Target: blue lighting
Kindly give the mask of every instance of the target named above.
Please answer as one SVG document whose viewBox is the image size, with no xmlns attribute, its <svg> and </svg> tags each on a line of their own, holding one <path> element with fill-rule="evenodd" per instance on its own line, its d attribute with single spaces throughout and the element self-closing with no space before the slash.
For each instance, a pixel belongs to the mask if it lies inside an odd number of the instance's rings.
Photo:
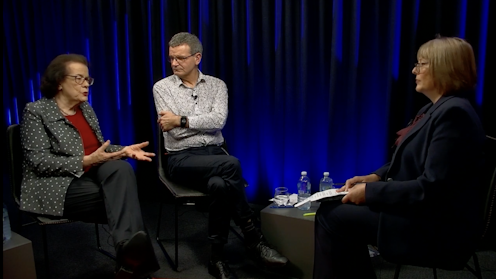
<svg viewBox="0 0 496 279">
<path fill-rule="evenodd" d="M 343 13 L 342 0 L 337 0 L 333 2 L 333 19 L 335 27 L 333 29 L 334 33 L 336 34 L 333 46 L 335 47 L 335 57 L 337 58 L 338 62 L 342 62 L 342 30 L 343 26 L 342 22 L 343 18 Z"/>
<path fill-rule="evenodd" d="M 250 1 L 246 1 L 246 42 L 246 46 L 247 64 L 250 65 L 251 59 L 251 53 L 250 48 L 251 44 L 250 35 L 251 35 L 250 30 L 250 5 Z"/>
<path fill-rule="evenodd" d="M 275 44 L 275 50 L 277 50 L 280 40 L 281 34 L 280 36 L 281 31 L 282 19 L 282 0 L 277 0 L 275 6 L 275 28 L 274 32 L 275 36 L 275 41 L 274 46 Z"/>
<path fill-rule="evenodd" d="M 18 108 L 17 101 L 17 97 L 14 97 L 13 99 L 14 105 L 15 121 L 16 124 L 20 123 L 19 120 Z"/>
<path fill-rule="evenodd" d="M 165 30 L 164 17 L 165 19 L 164 10 L 164 0 L 161 0 L 160 4 L 161 16 L 161 24 L 160 28 L 161 32 L 161 41 L 162 59 L 162 77 L 166 77 L 166 64 L 167 66 L 166 58 L 168 54 L 168 46 L 167 49 L 167 53 L 166 51 Z"/>
<path fill-rule="evenodd" d="M 128 104 L 130 107 L 132 103 L 131 92 L 131 84 L 130 65 L 130 60 L 129 39 L 129 31 L 128 20 L 128 16 L 126 13 L 125 18 L 125 37 L 126 45 L 125 43 L 126 51 L 126 67 L 127 79 L 128 99 Z"/>
<path fill-rule="evenodd" d="M 35 98 L 34 97 L 34 89 L 33 82 L 30 78 L 29 82 L 30 88 L 30 92 L 31 102 L 34 102 Z"/>
<path fill-rule="evenodd" d="M 393 76 L 396 80 L 398 79 L 399 71 L 400 50 L 401 28 L 401 20 L 402 2 L 403 1 L 399 0 L 395 2 L 395 12 L 393 13 L 395 17 L 394 19 L 395 23 L 393 29 L 394 27 L 394 38 L 393 59 L 393 67 L 392 72 Z"/>
<path fill-rule="evenodd" d="M 85 55 L 88 61 L 91 61 L 90 52 L 90 48 L 89 39 L 87 38 L 85 38 Z M 92 102 L 91 85 L 89 88 L 88 102 L 91 106 Z"/>
<path fill-rule="evenodd" d="M 479 106 L 482 105 L 483 97 L 483 89 L 485 69 L 487 36 L 488 23 L 489 0 L 484 0 L 481 7 L 481 14 L 482 14 L 481 18 L 479 50 L 478 53 L 479 56 L 477 76 L 478 77 L 476 93 L 476 101 Z"/>
<path fill-rule="evenodd" d="M 188 6 L 187 4 L 188 8 L 188 31 L 189 33 L 193 32 L 191 30 L 191 2 L 192 1 L 188 0 Z"/>
<path fill-rule="evenodd" d="M 355 53 L 355 66 L 358 66 L 359 55 L 360 37 L 360 29 L 361 9 L 361 2 L 360 0 L 356 0 L 355 19 L 355 46 L 356 44 Z"/>
<path fill-rule="evenodd" d="M 114 45 L 114 49 L 115 69 L 115 75 L 116 83 L 115 81 L 116 89 L 116 96 L 117 108 L 120 112 L 121 107 L 120 100 L 120 92 L 119 71 L 118 52 L 118 47 L 117 28 L 117 22 L 115 19 L 113 23 Z"/>
<path fill-rule="evenodd" d="M 414 30 L 416 33 L 418 24 L 419 8 L 419 4 L 420 0 L 416 0 L 415 3 L 415 9 L 414 13 L 415 11 L 414 26 Z"/>
<path fill-rule="evenodd" d="M 458 36 L 461 38 L 465 38 L 466 24 L 466 18 L 467 4 L 467 0 L 460 0 L 459 11 L 459 32 Z"/>
</svg>

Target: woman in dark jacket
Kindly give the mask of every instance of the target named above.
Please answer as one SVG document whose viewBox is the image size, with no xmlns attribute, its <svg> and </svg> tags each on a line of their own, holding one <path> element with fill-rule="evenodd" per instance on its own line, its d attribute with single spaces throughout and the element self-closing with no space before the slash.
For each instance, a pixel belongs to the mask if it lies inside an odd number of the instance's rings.
<svg viewBox="0 0 496 279">
<path fill-rule="evenodd" d="M 21 137 L 24 154 L 24 166 L 21 190 L 21 210 L 46 215 L 58 216 L 79 221 L 108 223 L 113 238 L 117 256 L 117 279 L 132 273 L 135 278 L 146 276 L 159 268 L 150 240 L 144 231 L 134 172 L 129 163 L 119 159 L 127 157 L 150 162 L 154 154 L 142 150 L 149 142 L 126 146 L 112 145 L 103 138 L 96 115 L 88 102 L 89 87 L 95 81 L 88 75 L 88 63 L 85 57 L 77 54 L 64 54 L 56 57 L 48 66 L 41 80 L 41 91 L 44 98 L 26 105 L 21 126 Z"/>
<path fill-rule="evenodd" d="M 389 261 L 417 265 L 435 265 L 441 268 L 463 265 L 470 257 L 481 231 L 480 226 L 477 174 L 483 163 L 482 147 L 485 139 L 483 128 L 476 112 L 465 96 L 474 90 L 476 82 L 476 70 L 474 54 L 471 45 L 459 38 L 440 37 L 423 44 L 417 54 L 418 61 L 412 71 L 416 81 L 416 90 L 429 98 L 430 102 L 420 110 L 412 124 L 398 132 L 397 148 L 390 162 L 368 176 L 356 176 L 347 180 L 341 191 L 349 191 L 341 202 L 323 203 L 316 214 L 314 278 L 376 278 L 369 256 L 367 244 L 377 245 L 382 256 Z"/>
</svg>

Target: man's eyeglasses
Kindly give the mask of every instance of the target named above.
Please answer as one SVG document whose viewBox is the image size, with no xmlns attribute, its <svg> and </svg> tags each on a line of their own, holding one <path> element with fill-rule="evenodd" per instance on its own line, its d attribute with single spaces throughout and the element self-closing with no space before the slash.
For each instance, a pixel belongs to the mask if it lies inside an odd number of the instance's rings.
<svg viewBox="0 0 496 279">
<path fill-rule="evenodd" d="M 83 84 L 85 80 L 87 81 L 90 86 L 93 85 L 94 81 L 94 78 L 90 77 L 85 77 L 78 75 L 65 75 L 71 77 L 73 77 L 74 78 L 76 83 L 79 84 Z"/>
<path fill-rule="evenodd" d="M 419 63 L 414 63 L 414 66 L 416 71 L 420 71 L 421 69 L 422 68 L 430 63 L 426 62 L 417 62 Z"/>
<path fill-rule="evenodd" d="M 168 62 L 171 63 L 175 60 L 176 61 L 179 63 L 185 62 L 184 61 L 188 58 L 193 56 L 197 53 L 193 54 L 192 54 L 188 56 L 175 56 L 177 57 L 172 56 L 168 56 L 167 59 Z"/>
</svg>

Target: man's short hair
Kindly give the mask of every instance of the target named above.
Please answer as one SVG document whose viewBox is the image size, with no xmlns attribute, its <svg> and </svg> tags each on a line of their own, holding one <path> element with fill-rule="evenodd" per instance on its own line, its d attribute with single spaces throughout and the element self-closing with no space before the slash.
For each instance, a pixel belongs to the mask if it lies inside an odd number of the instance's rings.
<svg viewBox="0 0 496 279">
<path fill-rule="evenodd" d="M 423 44 L 419 49 L 417 55 L 417 59 L 426 59 L 429 63 L 429 70 L 434 82 L 434 86 L 441 91 L 443 95 L 453 93 L 457 91 L 469 91 L 475 89 L 477 79 L 475 58 L 473 50 L 471 45 L 463 39 L 455 37 L 438 37 Z"/>
<path fill-rule="evenodd" d="M 187 32 L 181 32 L 173 36 L 169 42 L 169 47 L 176 47 L 180 45 L 186 44 L 190 47 L 191 53 L 189 54 L 194 54 L 198 53 L 202 54 L 203 50 L 202 44 L 198 38 L 198 37 L 194 35 Z"/>
</svg>

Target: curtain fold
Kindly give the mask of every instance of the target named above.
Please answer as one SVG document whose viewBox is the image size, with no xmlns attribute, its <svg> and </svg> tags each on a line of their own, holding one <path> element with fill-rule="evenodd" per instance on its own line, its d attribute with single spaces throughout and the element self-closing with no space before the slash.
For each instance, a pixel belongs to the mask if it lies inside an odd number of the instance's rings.
<svg viewBox="0 0 496 279">
<path fill-rule="evenodd" d="M 268 1 L 234 0 L 229 1 L 199 0 L 175 1 L 171 0 L 111 1 L 87 0 L 67 1 L 3 0 L 3 126 L 19 122 L 25 103 L 40 99 L 39 82 L 45 68 L 56 55 L 63 53 L 81 53 L 90 60 L 90 75 L 96 79 L 91 89 L 90 102 L 98 115 L 104 136 L 114 143 L 129 144 L 150 140 L 149 150 L 156 150 L 156 114 L 152 93 L 152 84 L 172 73 L 166 60 L 168 53 L 168 41 L 176 32 L 187 31 L 198 35 L 205 48 L 200 66 L 203 73 L 223 79 L 229 88 L 229 116 L 224 132 L 231 153 L 240 159 L 245 176 L 250 185 L 247 189 L 250 202 L 263 202 L 272 196 L 274 187 L 287 186 L 294 193 L 299 172 L 308 171 L 315 192 L 324 171 L 329 171 L 334 181 L 341 182 L 355 175 L 367 174 L 389 160 L 396 131 L 402 128 L 429 99 L 415 92 L 414 77 L 411 72 L 419 46 L 437 35 L 463 37 L 472 44 L 477 59 L 478 75 L 477 95 L 473 97 L 488 134 L 496 135 L 496 125 L 491 121 L 496 115 L 495 85 L 491 81 L 490 66 L 496 62 L 494 43 L 487 38 L 496 35 L 493 8 L 489 0 L 388 0 L 384 1 L 338 0 L 280 0 Z M 134 163 L 140 184 L 149 185 L 156 182 L 155 168 L 146 163 Z M 153 198 L 153 186 L 143 192 Z"/>
</svg>

